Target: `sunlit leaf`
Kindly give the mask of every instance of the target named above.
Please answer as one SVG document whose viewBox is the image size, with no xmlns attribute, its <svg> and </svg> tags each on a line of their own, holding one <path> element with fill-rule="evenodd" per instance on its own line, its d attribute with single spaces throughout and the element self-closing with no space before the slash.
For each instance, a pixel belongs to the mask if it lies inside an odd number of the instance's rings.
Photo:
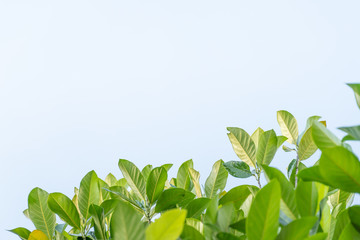
<svg viewBox="0 0 360 240">
<path fill-rule="evenodd" d="M 55 230 L 56 220 L 55 214 L 49 209 L 47 202 L 49 194 L 45 191 L 39 188 L 34 188 L 30 193 L 28 197 L 28 203 L 29 215 L 31 220 L 34 224 L 37 230 L 39 230 L 46 235 L 48 239 L 52 239 Z M 38 231 L 32 235 L 36 236 L 41 235 Z"/>
<path fill-rule="evenodd" d="M 10 230 L 9 231 L 19 236 L 22 240 L 26 240 L 28 239 L 31 232 L 27 229 L 22 227 L 18 227 L 20 228 L 17 228 Z"/>
<path fill-rule="evenodd" d="M 98 178 L 95 172 L 94 171 L 90 171 L 90 172 L 86 174 L 84 178 L 81 181 L 79 191 L 78 202 L 80 211 L 83 217 L 87 220 L 90 216 L 88 212 L 89 208 L 91 204 L 97 204 L 99 203 L 100 195 L 99 183 Z"/>
<path fill-rule="evenodd" d="M 253 141 L 257 150 L 259 143 L 261 135 L 264 133 L 264 130 L 259 127 L 258 127 L 251 136 L 251 138 Z"/>
<path fill-rule="evenodd" d="M 152 169 L 149 175 L 146 185 L 146 191 L 149 202 L 152 204 L 156 201 L 164 189 L 166 180 L 167 180 L 167 171 L 162 167 L 158 167 L 153 169 Z"/>
<path fill-rule="evenodd" d="M 48 205 L 51 210 L 55 213 L 64 221 L 74 228 L 79 229 L 81 228 L 80 217 L 77 209 L 73 202 L 65 195 L 61 193 L 51 193 L 48 198 Z"/>
<path fill-rule="evenodd" d="M 155 222 L 150 225 L 146 230 L 146 240 L 175 240 L 179 237 L 182 232 L 184 226 L 184 222 L 187 214 L 186 210 L 174 209 L 175 210 L 170 210 L 162 214 L 160 218 L 155 220 Z"/>
<path fill-rule="evenodd" d="M 273 180 L 265 186 L 259 191 L 255 197 L 250 210 L 247 220 L 246 225 L 246 229 L 248 240 L 272 240 L 276 238 L 278 229 L 279 222 L 280 204 L 280 200 L 281 192 L 280 185 L 277 180 Z"/>
<path fill-rule="evenodd" d="M 360 108 L 360 84 L 356 83 L 348 83 L 347 85 L 352 88 L 352 89 L 354 92 L 356 101 L 359 108 Z"/>
<path fill-rule="evenodd" d="M 297 139 L 299 134 L 298 129 L 298 125 L 296 120 L 292 114 L 284 110 L 281 110 L 277 112 L 277 120 L 281 130 L 282 136 L 283 134 L 286 138 L 287 136 L 287 142 L 289 142 L 291 144 L 296 144 Z"/>
<path fill-rule="evenodd" d="M 256 161 L 256 147 L 254 142 L 246 131 L 240 128 L 230 127 L 226 129 L 231 133 L 228 133 L 228 136 L 233 148 L 235 152 L 239 158 L 250 166 L 255 167 Z"/>
<path fill-rule="evenodd" d="M 132 190 L 138 197 L 144 201 L 145 201 L 146 197 L 146 183 L 143 175 L 140 171 L 133 163 L 129 161 L 124 159 L 120 159 L 118 164 L 121 171 L 128 184 Z"/>
<path fill-rule="evenodd" d="M 48 240 L 53 238 L 48 238 L 47 235 L 40 230 L 35 230 L 31 232 L 29 236 L 28 240 Z"/>
<path fill-rule="evenodd" d="M 186 190 L 192 190 L 190 189 L 191 185 L 191 180 L 189 172 L 190 167 L 191 168 L 193 168 L 193 162 L 190 158 L 190 160 L 186 161 L 179 167 L 177 175 L 177 181 L 176 186 L 180 188 L 182 188 Z"/>
<path fill-rule="evenodd" d="M 190 177 L 195 189 L 196 195 L 196 196 L 200 198 L 201 196 L 202 198 L 202 194 L 199 180 L 200 178 L 200 173 L 192 168 L 190 168 L 189 171 Z"/>
<path fill-rule="evenodd" d="M 228 176 L 228 172 L 227 171 L 223 165 L 223 160 L 219 160 L 213 164 L 212 170 L 209 176 L 206 180 L 205 185 L 205 193 L 208 198 L 213 198 L 217 193 L 222 191 L 225 188 Z"/>
<path fill-rule="evenodd" d="M 309 127 L 302 137 L 300 141 L 298 152 L 298 156 L 300 161 L 303 160 L 305 160 L 312 156 L 316 151 L 318 148 L 315 143 L 312 136 L 312 127 Z"/>
<path fill-rule="evenodd" d="M 262 164 L 269 165 L 273 159 L 277 150 L 277 137 L 273 129 L 265 132 L 261 135 L 256 155 L 257 164 L 262 165 Z"/>
</svg>

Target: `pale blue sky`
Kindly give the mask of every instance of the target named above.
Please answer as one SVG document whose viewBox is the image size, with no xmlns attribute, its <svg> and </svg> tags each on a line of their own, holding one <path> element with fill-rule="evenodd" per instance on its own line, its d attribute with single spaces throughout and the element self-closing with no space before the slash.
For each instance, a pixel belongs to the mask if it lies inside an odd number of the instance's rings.
<svg viewBox="0 0 360 240">
<path fill-rule="evenodd" d="M 9 229 L 21 226 L 33 229 L 32 223 L 21 214 L 27 206 L 27 197 L 31 189 L 38 186 L 50 192 L 61 191 L 72 197 L 73 187 L 78 185 L 84 174 L 93 169 L 103 178 L 110 171 L 119 177 L 118 158 L 127 158 L 142 167 L 148 164 L 158 165 L 169 162 L 175 163 L 172 173 L 184 161 L 193 157 L 196 169 L 202 174 L 201 181 L 205 181 L 213 163 L 220 158 L 226 161 L 237 159 L 226 136 L 226 126 L 241 127 L 252 133 L 259 125 L 265 129 L 273 128 L 280 134 L 276 119 L 276 110 L 285 109 L 293 113 L 302 129 L 308 116 L 319 115 L 328 121 L 328 127 L 342 137 L 335 127 L 358 124 L 360 120 L 352 92 L 344 83 L 360 81 L 359 1 L 130 1 L 34 1 L 2 0 L 0 4 L 0 159 L 0 178 L 2 193 L 0 208 L 0 229 Z M 293 156 L 280 150 L 272 164 L 284 170 Z M 229 176 L 229 187 L 254 181 L 238 180 Z M 0 239 L 17 239 L 16 235 L 0 230 Z"/>
</svg>

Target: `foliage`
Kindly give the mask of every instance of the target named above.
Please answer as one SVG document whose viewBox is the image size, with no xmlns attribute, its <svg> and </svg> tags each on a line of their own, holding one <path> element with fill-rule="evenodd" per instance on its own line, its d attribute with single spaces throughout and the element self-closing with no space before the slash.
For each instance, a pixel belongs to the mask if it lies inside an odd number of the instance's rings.
<svg viewBox="0 0 360 240">
<path fill-rule="evenodd" d="M 360 126 L 340 127 L 347 134 L 341 140 L 327 128 L 325 121 L 320 121 L 320 116 L 311 116 L 307 120 L 305 129 L 300 133 L 297 121 L 291 113 L 283 110 L 277 112 L 277 119 L 282 135 L 277 135 L 273 129 L 265 131 L 259 127 L 250 135 L 243 129 L 235 127 L 227 128 L 230 142 L 240 161 L 216 161 L 203 187 L 200 183 L 200 173 L 196 171 L 192 160 L 185 161 L 179 168 L 175 178 L 168 178 L 168 171 L 173 164 L 165 164 L 155 168 L 151 165 L 147 165 L 141 170 L 129 160 L 120 159 L 118 165 L 123 177 L 119 179 L 110 173 L 102 180 L 94 171 L 90 171 L 81 181 L 72 198 L 57 192 L 50 194 L 39 188 L 34 188 L 30 193 L 28 199 L 28 208 L 23 213 L 34 223 L 35 231 L 20 227 L 10 230 L 21 239 L 38 240 L 112 239 L 151 240 L 213 240 L 240 239 L 257 240 L 291 239 L 296 240 L 325 239 L 329 240 L 346 239 L 360 239 L 360 205 L 352 205 L 354 195 L 360 193 L 360 161 L 347 142 L 360 140 Z M 290 157 L 286 175 L 270 165 L 281 145 L 283 150 L 294 154 L 294 158 Z M 255 177 L 259 186 L 247 185 L 240 185 L 225 191 L 228 174 L 236 178 Z M 312 157 L 319 148 L 322 157 L 312 166 L 306 166 L 303 162 Z M 360 84 L 348 84 L 354 91 L 357 104 L 360 108 Z M 268 183 L 262 187 L 260 179 L 263 175 Z"/>
</svg>

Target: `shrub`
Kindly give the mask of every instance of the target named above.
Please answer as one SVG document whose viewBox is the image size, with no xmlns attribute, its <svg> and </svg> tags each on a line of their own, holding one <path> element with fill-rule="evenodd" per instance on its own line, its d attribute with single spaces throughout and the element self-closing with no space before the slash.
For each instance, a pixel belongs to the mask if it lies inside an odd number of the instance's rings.
<svg viewBox="0 0 360 240">
<path fill-rule="evenodd" d="M 34 223 L 35 229 L 33 232 L 21 227 L 10 230 L 22 239 L 37 240 L 111 239 L 118 240 L 126 239 L 135 240 L 187 240 L 216 239 L 223 240 L 242 239 L 255 240 L 290 239 L 294 240 L 301 239 L 313 240 L 320 239 L 360 239 L 360 205 L 351 205 L 355 194 L 360 192 L 360 162 L 348 142 L 360 140 L 360 126 L 343 127 L 339 128 L 347 134 L 344 138 L 340 139 L 327 129 L 325 121 L 320 121 L 320 116 L 312 116 L 308 118 L 305 129 L 300 133 L 296 119 L 286 110 L 276 112 L 282 135 L 278 136 L 274 130 L 263 131 L 260 127 L 251 135 L 243 129 L 235 127 L 227 127 L 230 143 L 240 160 L 225 162 L 218 160 L 213 166 L 203 188 L 199 181 L 200 174 L 193 167 L 193 161 L 189 160 L 183 163 L 178 170 L 176 178 L 168 178 L 168 171 L 173 164 L 166 164 L 154 168 L 149 164 L 140 171 L 131 161 L 120 159 L 118 164 L 123 176 L 120 180 L 110 173 L 102 180 L 93 170 L 84 176 L 72 199 L 61 193 L 49 193 L 39 188 L 34 188 L 30 193 L 28 199 L 28 208 L 23 213 Z M 295 152 L 296 158 L 289 162 L 286 175 L 270 165 L 277 151 L 281 146 L 285 152 Z M 224 192 L 228 175 L 238 178 L 255 177 L 259 186 L 241 185 Z M 306 166 L 303 162 L 311 157 L 319 148 L 322 157 L 312 166 Z M 347 84 L 353 89 L 357 103 L 360 109 L 360 84 Z M 262 187 L 260 183 L 261 176 L 265 176 L 268 183 Z M 56 214 L 62 221 L 57 222 Z"/>
</svg>

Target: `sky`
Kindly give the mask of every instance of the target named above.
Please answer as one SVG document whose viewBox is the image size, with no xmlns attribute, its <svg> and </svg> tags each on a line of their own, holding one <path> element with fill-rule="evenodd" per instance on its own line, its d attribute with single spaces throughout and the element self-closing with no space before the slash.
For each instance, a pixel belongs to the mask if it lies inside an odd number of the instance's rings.
<svg viewBox="0 0 360 240">
<path fill-rule="evenodd" d="M 226 127 L 240 127 L 251 133 L 259 126 L 266 130 L 273 129 L 280 135 L 280 129 L 276 120 L 276 110 L 286 110 L 292 113 L 298 121 L 301 133 L 309 116 L 320 115 L 339 137 L 343 136 L 338 127 L 359 124 L 359 112 L 352 91 L 345 83 L 359 81 L 360 69 L 359 1 L 288 1 L 282 0 L 262 1 L 86 1 L 39 1 L 1 0 L 0 6 L 0 178 L 2 193 L 0 204 L 0 239 L 19 239 L 15 235 L 4 230 L 22 226 L 33 230 L 34 226 L 21 212 L 27 208 L 27 196 L 35 186 L 50 192 L 62 192 L 72 197 L 73 189 L 87 172 L 94 169 L 102 179 L 110 172 L 119 178 L 118 158 L 132 160 L 140 169 L 148 164 L 156 166 L 166 163 L 175 163 L 169 175 L 175 176 L 177 168 L 186 160 L 193 159 L 195 169 L 201 173 L 200 181 L 204 183 L 214 162 L 220 159 L 225 161 L 238 160 L 226 135 Z M 295 155 L 279 150 L 272 164 L 284 171 Z M 257 184 L 253 179 L 242 180 L 229 176 L 227 189 L 240 184 Z M 320 157 L 318 152 L 311 160 L 303 161 L 309 166 Z"/>
</svg>

